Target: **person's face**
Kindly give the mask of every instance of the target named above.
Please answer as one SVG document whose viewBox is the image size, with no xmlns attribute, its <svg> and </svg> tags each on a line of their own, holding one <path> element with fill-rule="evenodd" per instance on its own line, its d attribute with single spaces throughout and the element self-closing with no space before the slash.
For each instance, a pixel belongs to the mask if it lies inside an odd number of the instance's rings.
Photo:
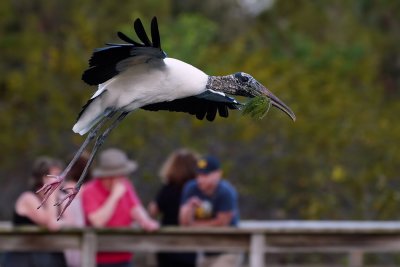
<svg viewBox="0 0 400 267">
<path fill-rule="evenodd" d="M 200 189 L 203 193 L 208 194 L 212 194 L 217 186 L 222 174 L 221 170 L 217 170 L 207 174 L 198 174 L 197 178 L 197 182 Z"/>
<path fill-rule="evenodd" d="M 102 183 L 104 187 L 111 190 L 111 189 L 114 185 L 115 184 L 123 180 L 124 178 L 124 176 L 108 176 L 110 177 L 106 177 L 100 178 Z"/>
<path fill-rule="evenodd" d="M 48 182 L 52 179 L 54 179 L 54 176 L 56 176 L 60 175 L 62 170 L 58 167 L 54 166 L 55 167 L 50 167 L 48 175 L 43 176 L 43 184 L 44 184 Z"/>
</svg>

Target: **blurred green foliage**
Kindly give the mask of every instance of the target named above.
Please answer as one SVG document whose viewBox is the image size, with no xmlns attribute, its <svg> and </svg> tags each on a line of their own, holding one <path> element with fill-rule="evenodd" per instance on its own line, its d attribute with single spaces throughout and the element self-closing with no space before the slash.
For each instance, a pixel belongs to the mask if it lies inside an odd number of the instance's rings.
<svg viewBox="0 0 400 267">
<path fill-rule="evenodd" d="M 139 16 L 148 25 L 152 16 L 159 17 L 162 45 L 168 56 L 184 60 L 214 75 L 223 75 L 238 71 L 250 73 L 290 106 L 297 116 L 296 123 L 274 108 L 261 121 L 241 116 L 240 112 L 232 112 L 228 119 L 218 118 L 212 123 L 197 120 L 186 114 L 138 111 L 131 114 L 110 136 L 105 146 L 117 146 L 124 149 L 142 165 L 133 179 L 144 202 L 152 199 L 160 183 L 157 170 L 169 153 L 178 147 L 189 147 L 203 153 L 213 153 L 222 159 L 226 177 L 236 185 L 240 194 L 242 217 L 261 219 L 397 219 L 400 206 L 399 179 L 400 93 L 400 2 L 387 0 L 321 1 L 301 0 L 297 1 L 279 0 L 270 8 L 255 16 L 243 9 L 233 0 L 214 1 L 210 0 L 200 1 L 157 0 L 116 2 L 110 1 L 0 1 L 0 148 L 0 181 L 2 185 L 0 201 L 0 218 L 9 218 L 12 208 L 10 204 L 26 184 L 33 159 L 42 153 L 66 159 L 79 147 L 84 138 L 70 131 L 80 108 L 97 88 L 86 86 L 80 78 L 93 49 L 107 42 L 119 42 L 115 33 L 119 30 L 133 36 L 132 21 Z"/>
</svg>

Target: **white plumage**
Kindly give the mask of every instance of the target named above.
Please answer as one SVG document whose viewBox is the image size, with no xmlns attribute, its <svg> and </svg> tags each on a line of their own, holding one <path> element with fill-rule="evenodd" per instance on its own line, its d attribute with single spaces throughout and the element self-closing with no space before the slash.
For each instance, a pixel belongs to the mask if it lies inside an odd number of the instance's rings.
<svg viewBox="0 0 400 267">
<path fill-rule="evenodd" d="M 205 73 L 191 65 L 176 59 L 171 58 L 167 58 L 163 60 L 157 59 L 150 59 L 150 61 L 145 63 L 130 65 L 125 63 L 125 69 L 118 75 L 99 85 L 97 90 L 91 99 L 93 100 L 85 109 L 73 127 L 73 131 L 82 135 L 86 134 L 104 115 L 105 109 L 114 109 L 128 112 L 149 104 L 170 101 L 200 94 L 206 91 L 206 86 L 208 77 Z"/>
</svg>

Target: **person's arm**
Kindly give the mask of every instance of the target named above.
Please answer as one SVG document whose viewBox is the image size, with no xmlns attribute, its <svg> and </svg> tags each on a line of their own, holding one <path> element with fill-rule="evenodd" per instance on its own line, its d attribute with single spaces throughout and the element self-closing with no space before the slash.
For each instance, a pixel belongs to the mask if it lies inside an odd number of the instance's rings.
<svg viewBox="0 0 400 267">
<path fill-rule="evenodd" d="M 102 206 L 101 206 L 93 212 L 89 213 L 88 218 L 90 224 L 96 227 L 104 227 L 113 215 L 116 206 L 121 197 L 123 196 L 126 191 L 126 189 L 123 183 L 119 182 L 118 182 L 113 185 L 111 192 L 109 196 Z"/>
<path fill-rule="evenodd" d="M 165 203 L 169 201 L 168 196 L 166 193 L 166 187 L 164 184 L 159 190 L 156 195 L 155 199 L 151 201 L 148 205 L 147 209 L 149 213 L 152 218 L 156 218 L 160 215 L 162 214 L 165 209 Z"/>
<path fill-rule="evenodd" d="M 130 211 L 132 219 L 137 222 L 140 226 L 142 228 L 146 231 L 153 231 L 159 229 L 159 225 L 157 221 L 153 220 L 148 214 L 143 206 L 133 185 L 126 179 L 124 180 L 131 202 L 131 207 L 132 207 Z"/>
<path fill-rule="evenodd" d="M 58 208 L 54 204 L 56 201 L 57 196 L 56 192 L 50 195 L 48 200 L 44 203 L 42 207 L 37 209 L 41 202 L 39 198 L 34 193 L 30 192 L 24 192 L 17 201 L 16 206 L 16 210 L 18 214 L 28 217 L 30 219 L 38 225 L 48 228 L 50 230 L 56 230 L 60 229 L 62 225 L 62 221 L 57 221 L 58 213 Z"/>
<path fill-rule="evenodd" d="M 190 225 L 191 226 L 202 226 L 206 227 L 211 226 L 229 226 L 231 221 L 233 217 L 233 212 L 219 212 L 218 214 L 217 212 L 216 218 L 207 220 L 193 220 Z"/>
<path fill-rule="evenodd" d="M 140 226 L 146 231 L 153 231 L 159 229 L 159 225 L 158 222 L 150 218 L 146 211 L 145 210 L 142 205 L 138 204 L 133 207 L 131 211 L 132 217 L 135 221 L 137 221 Z"/>
<path fill-rule="evenodd" d="M 155 201 L 151 201 L 148 205 L 148 208 L 147 208 L 149 215 L 153 218 L 157 218 L 157 216 L 158 216 L 160 212 L 157 204 Z"/>
<path fill-rule="evenodd" d="M 187 226 L 192 225 L 194 220 L 194 214 L 196 207 L 197 207 L 201 204 L 201 200 L 199 198 L 195 197 L 192 197 L 189 199 L 181 206 L 179 214 L 179 219 L 180 225 Z"/>
</svg>

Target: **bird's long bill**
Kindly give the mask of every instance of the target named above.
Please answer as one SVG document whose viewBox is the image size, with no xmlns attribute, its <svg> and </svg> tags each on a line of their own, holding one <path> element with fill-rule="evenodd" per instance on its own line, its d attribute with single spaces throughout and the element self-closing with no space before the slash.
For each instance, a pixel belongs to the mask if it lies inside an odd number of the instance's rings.
<svg viewBox="0 0 400 267">
<path fill-rule="evenodd" d="M 273 106 L 279 109 L 289 116 L 294 122 L 296 119 L 296 117 L 293 111 L 284 103 L 270 91 L 260 84 L 261 88 L 262 87 L 260 91 L 266 96 L 270 99 L 272 106 Z"/>
</svg>

